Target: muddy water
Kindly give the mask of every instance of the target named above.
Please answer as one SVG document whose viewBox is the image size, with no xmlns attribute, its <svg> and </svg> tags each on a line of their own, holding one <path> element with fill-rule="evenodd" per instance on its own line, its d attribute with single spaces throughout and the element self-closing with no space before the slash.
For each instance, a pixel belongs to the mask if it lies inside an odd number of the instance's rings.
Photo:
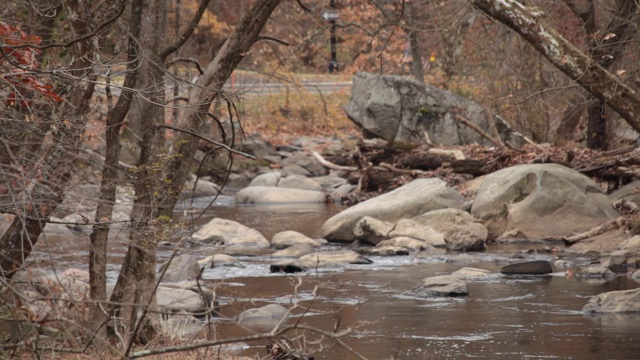
<svg viewBox="0 0 640 360">
<path fill-rule="evenodd" d="M 637 288 L 640 284 L 625 277 L 619 277 L 607 282 L 564 277 L 563 273 L 541 277 L 507 277 L 499 275 L 500 268 L 513 261 L 510 256 L 522 248 L 497 246 L 482 254 L 475 254 L 472 261 L 461 262 L 452 254 L 440 253 L 425 257 L 408 256 L 388 258 L 372 257 L 373 265 L 355 265 L 342 269 L 326 269 L 297 276 L 271 275 L 268 270 L 268 257 L 242 257 L 245 269 L 221 268 L 206 270 L 204 278 L 217 285 L 217 295 L 221 305 L 221 314 L 230 317 L 245 309 L 275 302 L 294 309 L 291 321 L 313 326 L 327 331 L 351 329 L 342 339 L 356 351 L 370 359 L 640 359 L 640 315 L 617 315 L 589 316 L 580 312 L 590 296 L 609 291 Z M 196 223 L 203 223 L 216 216 L 235 220 L 259 230 L 269 239 L 280 230 L 295 230 L 317 238 L 322 222 L 341 209 L 322 205 L 255 206 L 235 206 L 231 199 L 218 200 Z M 427 299 L 415 296 L 412 291 L 424 277 L 446 274 L 466 266 L 478 267 L 493 271 L 494 275 L 468 280 L 469 297 Z M 47 249 L 39 252 L 61 267 L 86 267 L 87 241 L 49 238 Z M 324 341 L 321 346 L 308 345 L 316 359 L 356 359 L 346 349 L 330 341 Z M 216 318 L 216 337 L 242 336 L 245 331 Z M 116 239 L 112 244 L 111 270 L 114 275 L 124 249 L 124 239 Z M 264 356 L 265 341 L 251 342 L 243 354 Z M 177 215 L 184 216 L 184 210 L 209 206 L 208 201 L 183 206 Z M 538 259 L 555 260 L 549 255 L 527 255 L 520 260 Z M 170 251 L 160 251 L 160 258 L 169 257 Z M 312 344 L 315 337 L 309 336 L 306 344 Z"/>
</svg>

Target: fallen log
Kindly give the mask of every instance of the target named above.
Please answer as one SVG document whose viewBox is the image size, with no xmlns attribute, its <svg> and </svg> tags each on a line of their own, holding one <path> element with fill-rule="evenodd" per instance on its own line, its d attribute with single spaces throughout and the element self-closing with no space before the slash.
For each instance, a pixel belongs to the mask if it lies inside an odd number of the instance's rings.
<svg viewBox="0 0 640 360">
<path fill-rule="evenodd" d="M 565 245 L 570 246 L 575 244 L 581 241 L 595 236 L 600 235 L 609 231 L 614 230 L 621 228 L 625 218 L 622 216 L 616 218 L 589 230 L 578 234 L 562 238 Z"/>
</svg>

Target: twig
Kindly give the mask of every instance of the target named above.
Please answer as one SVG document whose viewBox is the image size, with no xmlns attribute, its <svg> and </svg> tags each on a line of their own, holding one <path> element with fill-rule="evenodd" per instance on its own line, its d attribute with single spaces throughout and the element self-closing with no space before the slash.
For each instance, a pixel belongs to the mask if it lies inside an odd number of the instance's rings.
<svg viewBox="0 0 640 360">
<path fill-rule="evenodd" d="M 165 128 L 177 131 L 186 133 L 223 148 L 229 152 L 246 157 L 255 160 L 257 158 L 252 155 L 233 149 L 226 145 L 215 141 L 204 136 L 188 130 L 175 127 L 169 125 L 159 124 L 154 126 L 157 128 Z"/>
</svg>

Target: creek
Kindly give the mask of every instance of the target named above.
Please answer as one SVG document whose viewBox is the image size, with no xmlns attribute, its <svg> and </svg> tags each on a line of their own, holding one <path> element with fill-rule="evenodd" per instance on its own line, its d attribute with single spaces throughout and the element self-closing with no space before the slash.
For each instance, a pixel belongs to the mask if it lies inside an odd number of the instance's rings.
<svg viewBox="0 0 640 360">
<path fill-rule="evenodd" d="M 276 303 L 293 308 L 290 323 L 297 322 L 331 332 L 335 329 L 353 329 L 341 339 L 369 359 L 637 359 L 640 352 L 640 314 L 588 315 L 581 312 L 589 297 L 603 292 L 636 288 L 640 284 L 622 275 L 609 281 L 568 277 L 561 270 L 549 276 L 502 276 L 500 267 L 514 262 L 514 255 L 518 253 L 518 261 L 535 260 L 556 260 L 553 254 L 523 251 L 542 245 L 491 245 L 487 251 L 464 257 L 443 251 L 425 256 L 371 257 L 372 265 L 352 265 L 345 268 L 324 268 L 300 274 L 287 275 L 269 273 L 269 256 L 240 257 L 246 268 L 223 267 L 205 270 L 203 278 L 216 286 L 216 294 L 221 305 L 220 313 L 232 317 L 244 309 Z M 295 230 L 313 238 L 320 237 L 320 229 L 325 220 L 343 208 L 334 205 L 316 204 L 261 206 L 235 205 L 231 197 L 222 197 L 212 204 L 207 198 L 183 204 L 176 209 L 177 217 L 190 216 L 186 209 L 209 208 L 195 223 L 203 224 L 214 217 L 230 219 L 257 229 L 268 239 L 281 230 Z M 413 291 L 424 277 L 447 274 L 464 267 L 474 267 L 492 270 L 492 275 L 467 279 L 469 296 L 452 298 L 424 298 L 414 295 Z M 33 255 L 64 268 L 73 267 L 86 268 L 87 243 L 50 237 Z M 305 340 L 316 359 L 356 359 L 345 348 L 329 341 L 320 348 L 312 343 L 318 336 L 311 335 Z M 125 235 L 110 242 L 110 280 L 114 278 L 125 251 Z M 245 335 L 246 331 L 228 322 L 218 321 L 214 335 L 220 338 Z M 243 354 L 265 356 L 267 340 L 249 343 Z M 163 249 L 158 253 L 159 261 L 170 257 L 172 250 Z"/>
</svg>

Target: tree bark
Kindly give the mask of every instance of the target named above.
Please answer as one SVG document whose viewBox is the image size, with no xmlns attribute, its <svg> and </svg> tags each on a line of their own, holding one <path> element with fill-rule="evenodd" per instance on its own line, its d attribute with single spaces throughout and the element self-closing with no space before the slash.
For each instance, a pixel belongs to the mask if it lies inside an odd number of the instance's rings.
<svg viewBox="0 0 640 360">
<path fill-rule="evenodd" d="M 155 298 L 153 291 L 156 285 L 155 261 L 157 242 L 160 237 L 165 222 L 172 217 L 174 208 L 188 176 L 199 141 L 190 134 L 179 132 L 175 138 L 172 152 L 160 158 L 160 147 L 154 152 L 152 147 L 142 153 L 136 183 L 136 200 L 131 217 L 133 223 L 131 228 L 130 243 L 111 299 L 114 304 L 111 313 L 122 320 L 126 328 L 133 330 L 139 327 L 143 331 L 133 335 L 132 339 L 145 341 L 154 335 L 154 324 L 148 322 L 144 316 L 149 305 L 153 307 Z M 259 34 L 268 19 L 280 0 L 257 0 L 248 11 L 199 79 L 189 96 L 189 105 L 186 109 L 184 119 L 179 126 L 188 131 L 199 132 L 201 126 L 207 122 L 207 113 L 212 102 L 219 94 L 230 75 L 254 43 L 259 40 Z M 164 130 L 156 123 L 145 129 L 155 134 L 163 134 Z M 152 137 L 148 143 L 154 143 Z"/>
<path fill-rule="evenodd" d="M 107 300 L 106 278 L 107 258 L 107 248 L 110 225 L 115 202 L 119 160 L 121 146 L 120 141 L 120 130 L 130 106 L 136 81 L 138 62 L 138 53 L 137 44 L 140 31 L 142 0 L 134 0 L 132 4 L 128 50 L 127 69 L 121 93 L 115 106 L 108 112 L 106 122 L 106 153 L 102 175 L 99 200 L 96 211 L 95 222 L 90 236 L 91 246 L 89 256 L 90 294 L 91 301 L 89 314 L 92 330 L 97 332 L 102 338 L 106 333 L 106 323 L 109 318 L 103 303 Z"/>
<path fill-rule="evenodd" d="M 580 51 L 577 47 L 565 39 L 554 29 L 542 21 L 543 13 L 534 8 L 529 8 L 514 0 L 473 0 L 473 4 L 484 13 L 496 19 L 513 30 L 526 40 L 556 67 L 600 100 L 604 102 L 621 116 L 635 131 L 640 131 L 640 95 L 616 76 L 609 72 L 589 56 Z"/>
<path fill-rule="evenodd" d="M 16 215 L 9 227 L 0 237 L 0 276 L 10 279 L 17 270 L 21 268 L 36 243 L 52 213 L 64 198 L 64 192 L 70 178 L 72 164 L 81 146 L 88 110 L 95 87 L 95 75 L 91 75 L 95 60 L 96 48 L 91 37 L 70 45 L 73 62 L 68 66 L 72 79 L 87 78 L 85 82 L 77 83 L 67 78 L 65 84 L 69 90 L 65 103 L 57 108 L 51 105 L 45 106 L 38 114 L 48 113 L 45 120 L 47 124 L 55 122 L 56 127 L 52 134 L 52 144 L 23 145 L 19 150 L 24 157 L 11 159 L 17 164 L 24 160 L 30 164 L 27 172 L 14 165 L 9 167 L 13 173 L 1 175 L 10 179 L 9 187 L 13 181 L 23 184 L 5 192 L 7 182 L 0 183 L 0 204 L 5 205 L 1 195 L 13 197 L 10 207 L 2 206 L 0 212 L 11 213 Z M 77 37 L 92 33 L 91 24 L 96 23 L 89 4 L 69 0 L 65 5 L 77 15 L 70 21 Z M 120 10 L 114 5 L 109 13 L 101 16 L 116 16 Z M 65 114 L 64 119 L 57 119 L 55 114 Z"/>
</svg>

